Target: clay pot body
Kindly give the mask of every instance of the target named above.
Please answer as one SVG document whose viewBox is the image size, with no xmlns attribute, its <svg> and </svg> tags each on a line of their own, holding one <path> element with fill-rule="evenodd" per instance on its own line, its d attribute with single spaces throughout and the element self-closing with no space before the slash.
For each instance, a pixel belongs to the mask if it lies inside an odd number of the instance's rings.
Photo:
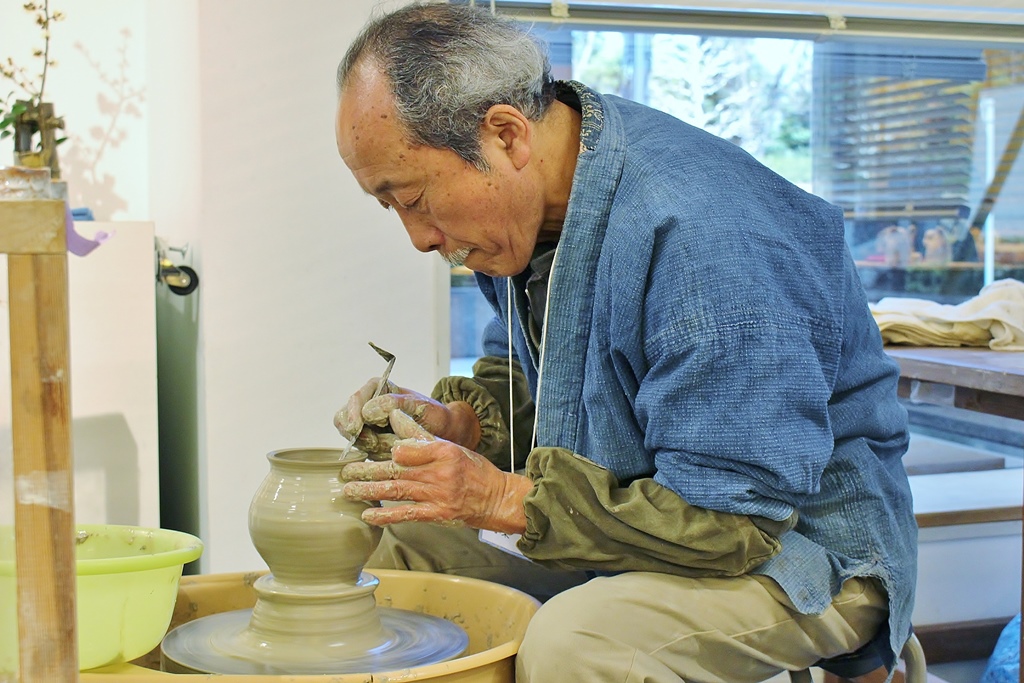
<svg viewBox="0 0 1024 683">
<path fill-rule="evenodd" d="M 340 460 L 341 450 L 326 448 L 277 450 L 268 454 L 271 469 L 254 495 L 249 510 L 249 529 L 253 544 L 278 581 L 295 589 L 306 586 L 319 589 L 337 584 L 352 586 L 357 582 L 363 565 L 380 541 L 382 529 L 365 524 L 359 516 L 371 504 L 345 499 L 341 493 L 340 472 L 345 463 L 364 459 L 364 455 L 356 450 L 346 462 Z"/>
<path fill-rule="evenodd" d="M 247 631 L 241 635 L 254 650 L 288 652 L 288 657 L 307 658 L 316 652 L 363 652 L 386 641 L 373 598 L 378 579 L 360 571 L 379 542 L 383 531 L 362 521 L 359 514 L 371 504 L 347 499 L 341 493 L 340 471 L 345 464 L 365 458 L 358 450 L 343 462 L 340 449 L 282 449 L 268 454 L 271 468 L 253 497 L 248 515 L 251 541 L 272 571 L 254 584 L 258 597 Z"/>
</svg>

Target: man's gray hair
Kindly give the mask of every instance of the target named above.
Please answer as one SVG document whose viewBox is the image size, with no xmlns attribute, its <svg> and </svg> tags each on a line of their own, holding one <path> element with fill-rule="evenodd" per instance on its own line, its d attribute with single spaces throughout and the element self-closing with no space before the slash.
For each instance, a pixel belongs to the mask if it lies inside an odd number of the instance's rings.
<svg viewBox="0 0 1024 683">
<path fill-rule="evenodd" d="M 541 119 L 554 99 L 554 87 L 546 54 L 539 44 L 510 20 L 494 16 L 484 9 L 465 5 L 416 3 L 371 21 L 350 46 L 338 69 L 339 95 L 357 65 L 366 63 L 379 69 L 389 80 L 399 119 L 406 129 L 411 142 L 441 149 L 450 149 L 482 171 L 488 168 L 480 147 L 480 126 L 488 109 L 495 104 L 509 104 L 534 121 Z"/>
</svg>

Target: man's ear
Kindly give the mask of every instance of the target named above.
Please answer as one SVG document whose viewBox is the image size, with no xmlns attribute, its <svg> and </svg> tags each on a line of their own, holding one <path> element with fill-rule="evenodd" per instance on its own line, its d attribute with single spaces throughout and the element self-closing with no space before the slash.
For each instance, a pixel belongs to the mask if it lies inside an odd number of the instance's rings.
<svg viewBox="0 0 1024 683">
<path fill-rule="evenodd" d="M 528 118 L 517 109 L 509 105 L 499 104 L 488 108 L 481 125 L 481 145 L 482 151 L 490 150 L 492 153 L 504 155 L 519 171 L 530 161 L 532 128 Z"/>
</svg>

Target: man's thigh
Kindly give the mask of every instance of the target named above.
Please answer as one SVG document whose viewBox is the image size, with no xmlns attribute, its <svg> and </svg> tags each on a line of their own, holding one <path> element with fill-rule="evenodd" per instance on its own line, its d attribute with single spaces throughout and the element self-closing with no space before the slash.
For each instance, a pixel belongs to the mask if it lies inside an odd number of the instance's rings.
<svg viewBox="0 0 1024 683">
<path fill-rule="evenodd" d="M 887 614 L 885 594 L 874 580 L 849 580 L 831 606 L 819 615 L 802 615 L 795 610 L 782 590 L 770 579 L 759 576 L 696 579 L 641 572 L 597 579 L 552 598 L 532 619 L 517 663 L 522 680 L 573 680 L 584 673 L 589 681 L 676 680 L 729 682 L 762 681 L 782 670 L 804 669 L 819 659 L 855 650 L 872 638 Z M 586 673 L 557 654 L 568 650 L 577 654 L 573 661 L 588 661 Z"/>
</svg>

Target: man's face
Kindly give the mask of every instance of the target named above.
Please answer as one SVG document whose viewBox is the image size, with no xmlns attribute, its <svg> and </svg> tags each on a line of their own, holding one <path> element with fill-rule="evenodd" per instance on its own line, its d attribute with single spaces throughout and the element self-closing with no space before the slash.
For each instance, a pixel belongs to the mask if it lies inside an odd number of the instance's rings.
<svg viewBox="0 0 1024 683">
<path fill-rule="evenodd" d="M 385 78 L 366 65 L 354 72 L 340 99 L 336 123 L 338 151 L 360 186 L 384 207 L 397 213 L 415 247 L 422 252 L 436 251 L 449 262 L 464 263 L 469 269 L 495 276 L 508 276 L 523 272 L 532 254 L 543 217 L 543 202 L 539 186 L 504 153 L 501 135 L 483 136 L 482 151 L 491 168 L 484 173 L 451 151 L 412 144 L 404 137 Z"/>
</svg>

